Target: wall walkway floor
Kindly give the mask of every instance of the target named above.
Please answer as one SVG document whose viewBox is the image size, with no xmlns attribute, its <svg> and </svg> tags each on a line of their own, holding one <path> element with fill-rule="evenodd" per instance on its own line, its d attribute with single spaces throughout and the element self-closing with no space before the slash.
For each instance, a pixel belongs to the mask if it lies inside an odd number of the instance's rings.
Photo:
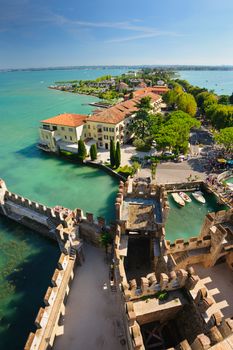
<svg viewBox="0 0 233 350">
<path fill-rule="evenodd" d="M 120 341 L 122 338 L 123 325 L 120 312 L 120 307 L 117 301 L 117 293 L 110 290 L 109 281 L 109 270 L 108 266 L 104 260 L 105 255 L 102 250 L 89 245 L 85 244 L 84 249 L 85 261 L 83 265 L 77 268 L 75 276 L 68 299 L 66 306 L 66 312 L 64 326 L 64 334 L 56 338 L 53 350 L 99 350 L 114 350 L 127 349 L 127 345 L 121 345 Z"/>
</svg>

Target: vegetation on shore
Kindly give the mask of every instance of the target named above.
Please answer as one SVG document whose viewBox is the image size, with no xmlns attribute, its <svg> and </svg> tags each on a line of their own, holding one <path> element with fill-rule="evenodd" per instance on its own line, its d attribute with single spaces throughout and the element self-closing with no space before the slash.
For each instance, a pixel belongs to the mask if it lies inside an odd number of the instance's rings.
<svg viewBox="0 0 233 350">
<path fill-rule="evenodd" d="M 91 95 L 98 97 L 104 100 L 108 103 L 115 103 L 124 98 L 124 96 L 130 94 L 142 83 L 146 84 L 146 86 L 151 86 L 156 85 L 158 81 L 163 81 L 164 83 L 168 83 L 175 77 L 175 73 L 171 70 L 151 68 L 143 68 L 136 71 L 129 71 L 128 73 L 117 76 L 113 76 L 107 75 L 100 77 L 94 80 L 79 80 L 61 81 L 55 82 L 55 86 L 53 88 L 74 93 L 84 94 Z"/>
</svg>

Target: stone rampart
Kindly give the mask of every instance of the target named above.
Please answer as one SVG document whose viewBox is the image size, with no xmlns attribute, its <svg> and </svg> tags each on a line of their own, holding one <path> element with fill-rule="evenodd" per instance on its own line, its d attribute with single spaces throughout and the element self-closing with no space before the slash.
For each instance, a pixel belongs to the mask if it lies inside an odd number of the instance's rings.
<svg viewBox="0 0 233 350">
<path fill-rule="evenodd" d="M 186 241 L 183 239 L 178 239 L 173 243 L 172 244 L 169 240 L 165 240 L 164 243 L 165 253 L 168 254 L 172 254 L 180 252 L 184 252 L 184 251 L 197 249 L 210 247 L 211 245 L 211 237 L 212 236 L 208 235 L 201 238 L 197 237 L 192 237 L 188 240 Z"/>
<path fill-rule="evenodd" d="M 189 191 L 198 189 L 203 186 L 204 183 L 201 181 L 193 181 L 191 182 L 173 183 L 164 184 L 163 186 L 167 192 L 180 191 Z"/>
<path fill-rule="evenodd" d="M 61 321 L 65 313 L 65 302 L 70 290 L 70 284 L 74 276 L 75 258 L 62 253 L 58 262 L 58 268 L 54 272 L 51 282 L 51 286 L 49 286 L 45 295 L 44 300 L 45 307 L 40 308 L 36 318 L 35 323 L 37 329 L 34 333 L 30 333 L 24 348 L 24 350 L 45 350 L 52 347 L 56 336 L 60 335 L 64 333 L 64 328 Z"/>
</svg>

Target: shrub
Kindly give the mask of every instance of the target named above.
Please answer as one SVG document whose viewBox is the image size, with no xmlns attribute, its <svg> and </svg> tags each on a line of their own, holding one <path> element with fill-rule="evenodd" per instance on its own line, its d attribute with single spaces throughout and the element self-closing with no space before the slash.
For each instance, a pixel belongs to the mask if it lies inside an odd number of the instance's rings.
<svg viewBox="0 0 233 350">
<path fill-rule="evenodd" d="M 120 174 L 126 177 L 133 175 L 133 168 L 131 167 L 132 166 L 126 165 L 122 167 L 119 167 L 116 171 Z"/>
<path fill-rule="evenodd" d="M 92 161 L 96 160 L 97 158 L 97 149 L 96 144 L 92 144 L 90 148 L 90 156 Z"/>
<path fill-rule="evenodd" d="M 112 167 L 114 167 L 116 163 L 116 153 L 115 144 L 113 140 L 111 140 L 110 143 L 110 163 Z"/>
<path fill-rule="evenodd" d="M 143 140 L 141 139 L 135 139 L 133 142 L 133 146 L 136 147 L 137 150 L 140 151 L 146 152 L 150 150 L 151 148 L 152 147 Z"/>
<path fill-rule="evenodd" d="M 78 142 L 78 159 L 83 161 L 86 158 L 87 154 L 86 148 L 83 140 L 80 139 Z"/>
<path fill-rule="evenodd" d="M 121 163 L 121 155 L 120 144 L 118 140 L 116 145 L 115 160 L 115 165 L 117 169 L 120 165 Z"/>
<path fill-rule="evenodd" d="M 156 298 L 160 300 L 160 301 L 164 301 L 168 299 L 168 295 L 169 296 L 167 291 L 160 291 L 156 293 Z"/>
</svg>

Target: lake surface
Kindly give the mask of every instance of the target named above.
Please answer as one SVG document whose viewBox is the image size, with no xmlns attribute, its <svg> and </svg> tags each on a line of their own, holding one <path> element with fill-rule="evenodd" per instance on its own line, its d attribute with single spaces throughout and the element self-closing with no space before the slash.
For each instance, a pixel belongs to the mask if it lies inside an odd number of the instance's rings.
<svg viewBox="0 0 233 350">
<path fill-rule="evenodd" d="M 188 81 L 193 85 L 201 87 L 204 87 L 210 90 L 214 90 L 217 94 L 221 95 L 225 94 L 230 95 L 233 93 L 233 71 L 193 71 L 189 70 L 191 71 L 179 71 L 180 78 Z"/>
<path fill-rule="evenodd" d="M 191 192 L 187 192 L 187 193 L 193 201 L 190 203 L 186 203 L 184 207 L 180 207 L 174 200 L 169 193 L 168 197 L 170 209 L 167 222 L 165 226 L 166 234 L 166 239 L 173 242 L 177 239 L 183 239 L 187 240 L 192 237 L 198 236 L 202 227 L 205 215 L 209 213 L 225 209 L 225 206 L 218 204 L 216 198 L 213 194 L 203 193 L 206 200 L 206 204 L 202 204 L 198 202 L 191 196 Z"/>
<path fill-rule="evenodd" d="M 97 216 L 104 215 L 110 222 L 114 217 L 114 204 L 118 181 L 102 171 L 92 168 L 71 163 L 44 153 L 36 148 L 36 143 L 38 139 L 38 129 L 40 120 L 65 112 L 81 113 L 86 114 L 91 112 L 93 108 L 86 104 L 98 100 L 93 97 L 75 95 L 51 90 L 46 87 L 58 80 L 91 79 L 107 74 L 118 75 L 122 70 L 81 70 L 21 72 L 8 72 L 0 73 L 0 115 L 1 127 L 0 150 L 0 177 L 4 179 L 9 190 L 29 198 L 50 206 L 60 204 L 69 208 L 81 208 L 85 211 L 93 212 Z M 50 281 L 59 256 L 59 251 L 56 245 L 48 240 L 41 237 L 34 232 L 0 216 L 0 348 L 12 350 L 22 349 L 29 332 L 34 329 L 33 323 Z"/>
</svg>

